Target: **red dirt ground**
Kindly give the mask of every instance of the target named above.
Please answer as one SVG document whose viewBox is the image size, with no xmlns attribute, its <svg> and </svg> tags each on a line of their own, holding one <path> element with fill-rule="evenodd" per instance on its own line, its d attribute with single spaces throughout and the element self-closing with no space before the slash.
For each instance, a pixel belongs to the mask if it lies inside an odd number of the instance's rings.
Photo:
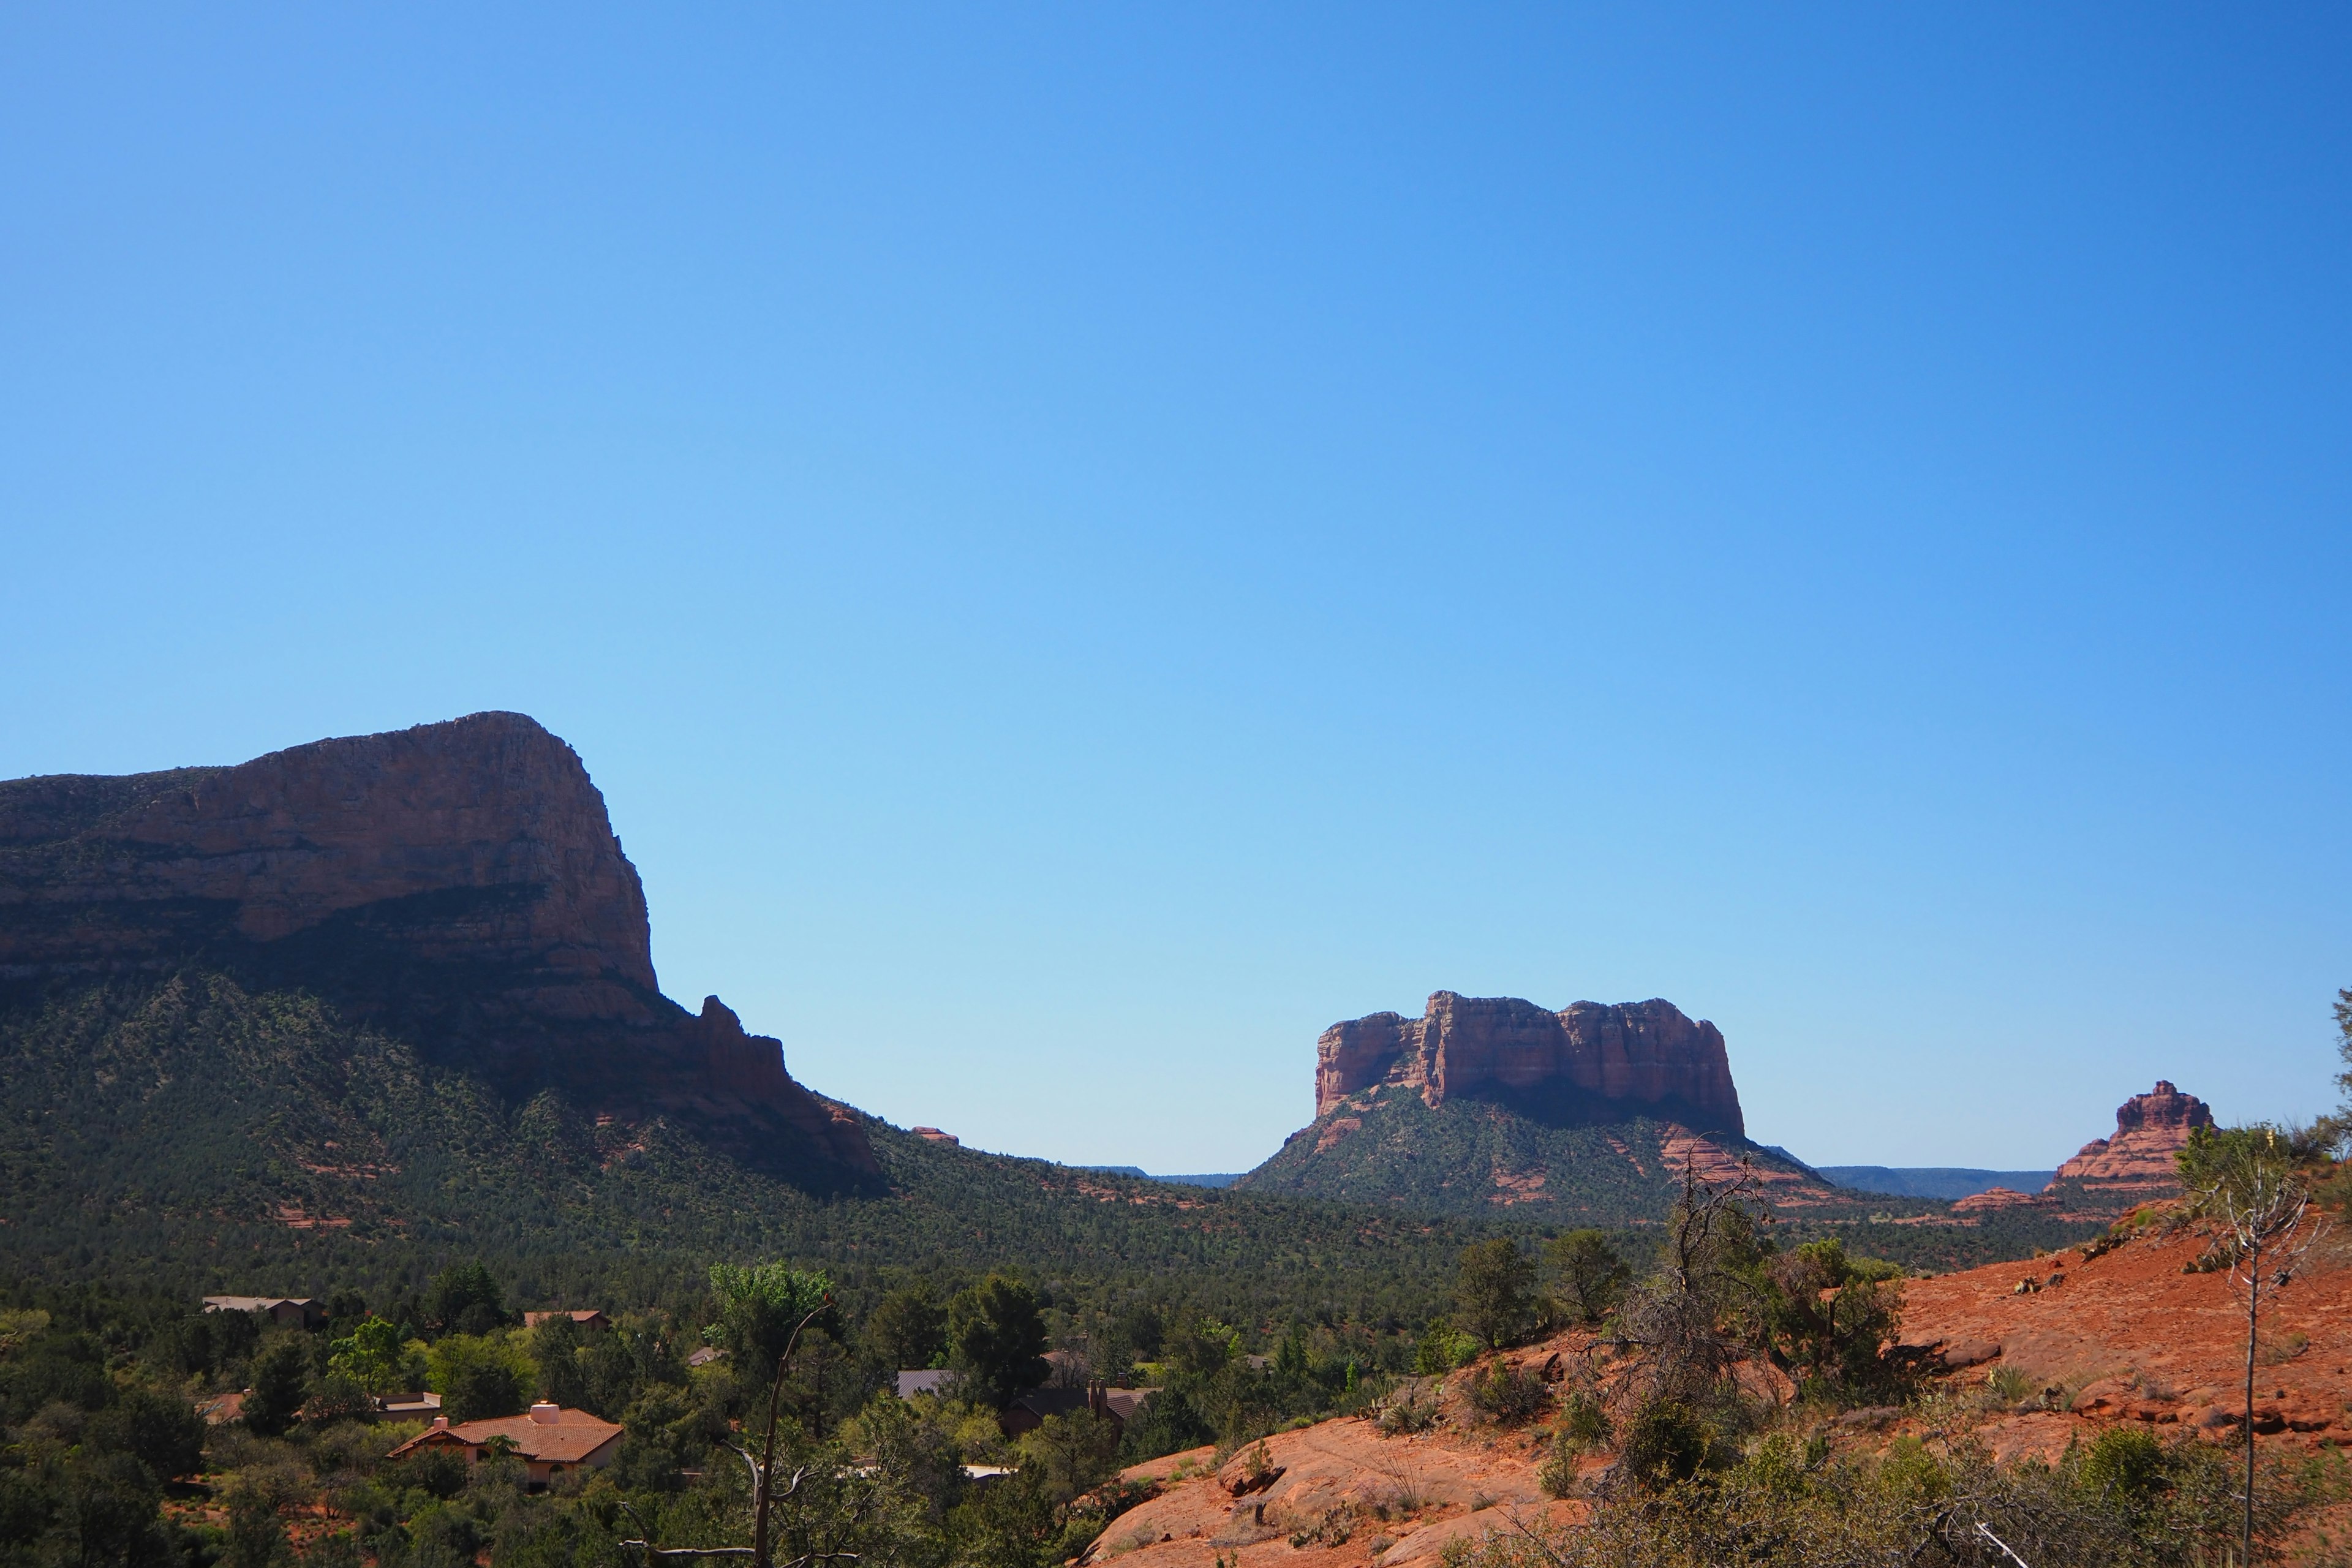
<svg viewBox="0 0 2352 1568">
<path fill-rule="evenodd" d="M 1942 1343 L 1948 1357 L 1979 1363 L 1949 1374 L 1954 1384 L 1981 1384 L 1995 1367 L 2017 1373 L 2055 1413 L 2013 1416 L 1992 1433 L 1996 1448 L 2052 1453 L 2099 1423 L 2129 1419 L 2226 1435 L 2243 1408 L 2246 1317 L 2243 1296 L 2226 1272 L 2188 1273 L 2183 1267 L 2205 1250 L 2211 1234 L 2196 1227 L 2161 1237 L 2154 1228 L 2087 1263 L 2080 1248 L 2026 1263 L 1995 1265 L 1906 1285 L 1903 1340 L 1915 1344 Z M 2265 1289 L 2256 1383 L 2255 1426 L 2258 1441 L 2310 1447 L 2352 1442 L 2352 1258 L 2324 1238 L 2284 1289 Z M 2016 1287 L 2029 1279 L 2042 1288 L 2021 1295 Z"/>
<path fill-rule="evenodd" d="M 2026 1263 L 2001 1264 L 1906 1284 L 1904 1340 L 1968 1363 L 1941 1375 L 1953 1394 L 1980 1396 L 1995 1369 L 2010 1369 L 2025 1393 L 2016 1410 L 1987 1410 L 1980 1430 L 2000 1458 L 2055 1457 L 2110 1422 L 2137 1421 L 2233 1441 L 2243 1398 L 2245 1311 L 2227 1272 L 2183 1272 L 2206 1247 L 2210 1233 L 2153 1227 L 2087 1262 L 2080 1247 Z M 1385 1437 L 1365 1418 L 1335 1419 L 1265 1439 L 1265 1463 L 1281 1473 L 1263 1489 L 1244 1489 L 1254 1462 L 1246 1451 L 1212 1471 L 1206 1447 L 1129 1468 L 1129 1479 L 1160 1481 L 1161 1494 L 1118 1518 L 1082 1560 L 1091 1568 L 1119 1559 L 1121 1568 L 1433 1568 L 1446 1542 L 1582 1518 L 1583 1504 L 1545 1500 L 1536 1479 L 1550 1433 L 1542 1422 L 1512 1432 L 1477 1423 L 1464 1407 L 1455 1373 L 1441 1403 L 1446 1418 L 1431 1432 Z M 2352 1247 L 2321 1242 L 2290 1285 L 2265 1294 L 2254 1425 L 2262 1447 L 2294 1450 L 2352 1443 Z M 1882 1419 L 1842 1423 L 1842 1439 L 1872 1447 L 1921 1424 L 1888 1410 Z M 1557 1351 L 1573 1361 L 1590 1338 L 1572 1334 L 1513 1353 L 1513 1362 L 1538 1365 Z M 1323 1526 L 1322 1538 L 1289 1543 Z"/>
</svg>

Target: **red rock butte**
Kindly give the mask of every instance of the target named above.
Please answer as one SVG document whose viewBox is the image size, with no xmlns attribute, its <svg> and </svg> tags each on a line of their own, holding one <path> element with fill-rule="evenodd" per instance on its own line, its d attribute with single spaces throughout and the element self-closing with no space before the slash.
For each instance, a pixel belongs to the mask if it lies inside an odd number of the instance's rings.
<svg viewBox="0 0 2352 1568">
<path fill-rule="evenodd" d="M 855 1117 L 820 1102 L 787 1075 L 777 1039 L 750 1035 L 715 996 L 690 1015 L 658 992 L 644 889 L 611 826 L 604 800 L 574 751 L 527 715 L 491 711 L 394 732 L 313 742 L 241 763 L 122 776 L 59 775 L 0 782 L 0 983 L 40 984 L 204 963 L 255 984 L 315 990 L 353 1017 L 401 1032 L 435 1059 L 478 1072 L 511 1095 L 554 1086 L 585 1107 L 687 1116 L 756 1152 L 803 1153 L 870 1175 L 879 1168 Z"/>
<path fill-rule="evenodd" d="M 2210 1108 L 2196 1096 L 2181 1093 L 2169 1081 L 2158 1080 L 2151 1092 L 2134 1096 L 2118 1108 L 2115 1136 L 2093 1140 L 2056 1171 L 2051 1186 L 2073 1181 L 2098 1192 L 2166 1194 L 2179 1191 L 2180 1184 L 2175 1155 L 2187 1144 L 2193 1129 L 2215 1125 Z"/>
<path fill-rule="evenodd" d="M 1654 1109 L 1690 1117 L 1702 1130 L 1744 1135 L 1744 1121 L 1721 1033 L 1713 1023 L 1693 1020 L 1664 1000 L 1610 1005 L 1580 1001 L 1556 1013 L 1517 998 L 1473 998 L 1443 990 L 1432 994 L 1419 1020 L 1387 1012 L 1334 1025 L 1318 1038 L 1317 1115 L 1323 1116 L 1365 1088 L 1388 1082 L 1412 1089 L 1433 1109 L 1450 1096 L 1487 1099 L 1503 1104 L 1571 1094 L 1628 1112 Z"/>
</svg>

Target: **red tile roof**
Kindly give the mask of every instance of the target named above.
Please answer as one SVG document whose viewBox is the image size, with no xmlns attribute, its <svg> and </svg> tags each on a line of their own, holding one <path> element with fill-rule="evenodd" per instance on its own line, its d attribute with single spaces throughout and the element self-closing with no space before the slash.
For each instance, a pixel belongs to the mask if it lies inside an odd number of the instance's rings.
<svg viewBox="0 0 2352 1568">
<path fill-rule="evenodd" d="M 565 1408 L 546 1416 L 522 1415 L 488 1419 L 432 1427 L 393 1450 L 387 1458 L 397 1458 L 419 1447 L 454 1440 L 469 1447 L 482 1447 L 495 1436 L 508 1436 L 521 1458 L 537 1462 L 578 1464 L 624 1434 L 624 1427 L 580 1410 Z"/>
</svg>

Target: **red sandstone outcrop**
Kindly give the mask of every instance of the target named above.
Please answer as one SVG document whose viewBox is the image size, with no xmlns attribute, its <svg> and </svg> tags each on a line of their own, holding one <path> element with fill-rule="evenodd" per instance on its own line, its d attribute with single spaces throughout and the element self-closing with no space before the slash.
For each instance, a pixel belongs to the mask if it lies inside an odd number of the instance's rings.
<svg viewBox="0 0 2352 1568">
<path fill-rule="evenodd" d="M 1991 1212 L 2026 1208 L 2057 1207 L 2057 1199 L 2046 1196 L 2037 1196 L 1998 1185 L 1958 1199 L 1951 1206 L 1955 1215 L 1977 1215 Z"/>
<path fill-rule="evenodd" d="M 1450 1096 L 1475 1096 L 1509 1103 L 1516 1098 L 1572 1093 L 1633 1107 L 1679 1103 L 1706 1130 L 1744 1134 L 1744 1122 L 1722 1036 L 1711 1022 L 1695 1022 L 1663 999 L 1613 1006 L 1581 1001 L 1556 1013 L 1514 998 L 1470 998 L 1443 990 L 1432 995 L 1420 1020 L 1387 1012 L 1332 1026 L 1318 1038 L 1318 1116 L 1324 1116 L 1367 1086 L 1389 1082 L 1412 1088 L 1433 1109 Z"/>
<path fill-rule="evenodd" d="M 2143 1193 L 2157 1196 L 2179 1191 L 2180 1184 L 2175 1155 L 2187 1144 L 2192 1129 L 2214 1125 L 2210 1109 L 2195 1096 L 2180 1093 L 2169 1081 L 2158 1080 L 2150 1093 L 2133 1096 L 2117 1110 L 2116 1135 L 2092 1141 L 2056 1171 L 2050 1190 L 2065 1182 L 2082 1182 L 2087 1190 L 2120 1195 Z"/>
<path fill-rule="evenodd" d="M 0 785 L 0 975 L 101 970 L 171 958 L 224 934 L 255 944 L 278 942 L 351 911 L 425 899 L 464 907 L 461 919 L 405 918 L 403 933 L 416 954 L 538 969 L 541 1006 L 576 1017 L 632 1017 L 642 1004 L 629 993 L 655 991 L 646 907 L 638 879 L 610 827 L 604 802 L 574 752 L 522 714 L 486 713 L 397 732 L 322 741 L 231 766 L 116 777 L 58 775 Z M 453 891 L 501 897 L 450 900 Z"/>
<path fill-rule="evenodd" d="M 237 764 L 120 777 L 62 775 L 0 783 L 0 981 L 30 982 L 205 962 L 326 994 L 351 1015 L 402 1030 L 439 1060 L 467 1067 L 516 1094 L 552 1084 L 586 1106 L 687 1115 L 760 1153 L 815 1156 L 867 1174 L 879 1170 L 855 1117 L 835 1115 L 786 1074 L 779 1041 L 749 1034 L 715 996 L 690 1016 L 658 993 L 643 887 L 611 828 L 604 800 L 572 750 L 526 715 L 494 712 L 383 734 L 320 741 Z"/>
</svg>

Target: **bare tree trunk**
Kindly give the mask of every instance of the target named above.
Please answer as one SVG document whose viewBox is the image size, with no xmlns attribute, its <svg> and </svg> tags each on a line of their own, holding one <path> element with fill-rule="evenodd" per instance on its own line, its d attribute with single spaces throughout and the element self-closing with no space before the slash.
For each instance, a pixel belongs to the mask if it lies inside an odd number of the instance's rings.
<svg viewBox="0 0 2352 1568">
<path fill-rule="evenodd" d="M 2254 1246 L 2250 1262 L 2249 1327 L 2246 1357 L 2245 1398 L 2245 1491 L 2242 1543 L 2243 1563 L 2251 1565 L 2254 1506 L 2255 1458 L 2253 1408 L 2261 1271 L 2260 1244 Z"/>
</svg>

